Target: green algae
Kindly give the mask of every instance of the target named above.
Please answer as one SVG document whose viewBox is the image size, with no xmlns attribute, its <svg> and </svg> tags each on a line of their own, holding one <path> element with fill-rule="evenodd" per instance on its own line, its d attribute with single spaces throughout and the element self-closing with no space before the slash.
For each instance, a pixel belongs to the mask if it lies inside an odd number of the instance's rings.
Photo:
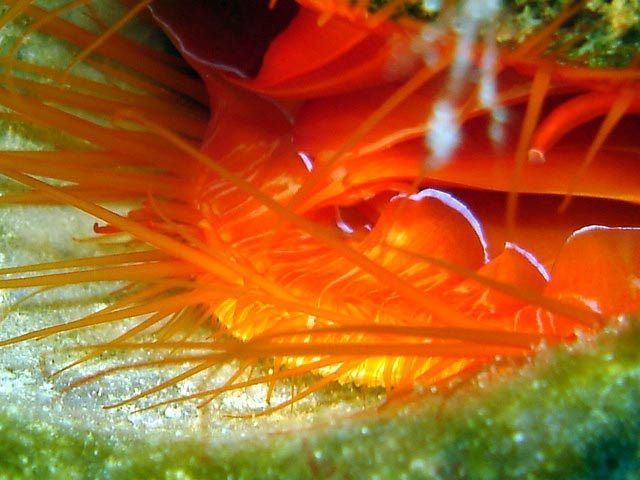
<svg viewBox="0 0 640 480">
<path fill-rule="evenodd" d="M 463 388 L 450 398 L 427 394 L 420 404 L 393 411 L 373 411 L 358 420 L 339 416 L 302 430 L 266 433 L 257 428 L 242 439 L 222 440 L 195 436 L 177 439 L 167 434 L 127 435 L 96 432 L 81 421 L 58 420 L 40 415 L 35 404 L 0 403 L 0 478 L 103 479 L 202 479 L 209 478 L 248 479 L 362 478 L 389 479 L 417 478 L 540 479 L 552 478 L 575 479 L 604 478 L 625 479 L 640 478 L 640 325 L 631 319 L 627 324 L 606 330 L 593 341 L 570 348 L 563 347 L 541 353 L 534 363 L 484 387 L 476 384 Z M 3 141 L 17 148 L 43 147 L 41 133 L 23 125 L 13 130 L 3 129 Z M 60 51 L 59 64 L 69 59 L 68 52 L 43 37 L 34 39 L 27 49 Z M 0 46 L 5 46 L 12 38 L 2 37 Z M 2 227 L 10 237 L 10 228 Z"/>
<path fill-rule="evenodd" d="M 621 68 L 629 65 L 636 59 L 640 50 L 640 2 L 636 0 L 588 0 L 576 15 L 559 27 L 552 39 L 546 53 L 555 57 L 558 61 L 597 68 Z M 501 11 L 497 18 L 500 24 L 498 39 L 504 45 L 516 45 L 524 41 L 538 29 L 550 23 L 565 9 L 579 2 L 572 0 L 506 0 L 502 1 L 492 0 L 486 4 L 501 4 Z M 464 9 L 466 1 L 448 2 L 441 0 L 408 0 L 395 8 L 394 18 L 408 17 L 427 22 L 436 21 L 443 16 L 448 16 L 450 10 L 460 11 Z M 388 5 L 393 0 L 371 0 L 369 4 L 370 11 L 376 12 Z M 475 6 L 483 2 L 470 2 L 479 13 L 482 9 Z"/>
<path fill-rule="evenodd" d="M 630 65 L 637 57 L 640 47 L 640 3 L 636 0 L 612 1 L 592 0 L 585 3 L 584 7 L 570 20 L 561 25 L 550 43 L 547 53 L 566 63 L 584 65 L 595 68 L 620 68 Z M 523 42 L 535 29 L 548 24 L 569 5 L 577 3 L 564 1 L 546 1 L 508 0 L 505 4 L 507 13 L 503 21 L 510 26 L 511 31 L 518 32 L 514 39 Z"/>
<path fill-rule="evenodd" d="M 228 479 L 305 479 L 309 478 L 444 479 L 551 479 L 634 479 L 640 475 L 640 328 L 638 321 L 628 321 L 623 327 L 611 328 L 587 344 L 544 352 L 533 364 L 488 387 L 471 386 L 445 400 L 435 395 L 426 397 L 421 406 L 410 406 L 394 412 L 374 412 L 360 419 L 336 419 L 330 424 L 300 431 L 267 434 L 258 432 L 242 441 L 209 443 L 196 438 L 180 440 L 157 436 L 144 441 L 138 438 L 109 437 L 94 433 L 79 425 L 71 429 L 40 420 L 32 413 L 25 418 L 24 406 L 2 406 L 0 410 L 0 478 L 187 479 L 223 478 Z"/>
</svg>

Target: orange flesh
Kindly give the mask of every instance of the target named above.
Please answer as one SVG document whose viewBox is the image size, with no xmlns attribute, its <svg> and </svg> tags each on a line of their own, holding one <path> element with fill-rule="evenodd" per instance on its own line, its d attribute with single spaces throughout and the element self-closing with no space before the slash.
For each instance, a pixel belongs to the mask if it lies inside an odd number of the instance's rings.
<svg viewBox="0 0 640 480">
<path fill-rule="evenodd" d="M 334 380 L 403 391 L 417 384 L 435 384 L 487 365 L 496 356 L 521 358 L 531 354 L 539 342 L 573 341 L 577 329 L 595 331 L 609 316 L 640 311 L 640 184 L 637 180 L 637 99 L 629 98 L 609 132 L 596 123 L 581 125 L 596 114 L 581 107 L 571 109 L 572 91 L 589 91 L 588 72 L 571 82 L 542 60 L 537 82 L 512 70 L 526 71 L 521 62 L 505 55 L 498 94 L 511 107 L 503 144 L 493 144 L 486 135 L 487 112 L 472 102 L 458 104 L 464 141 L 442 168 L 426 171 L 425 118 L 442 94 L 449 71 L 420 71 L 414 63 L 385 77 L 394 48 L 406 48 L 412 33 L 379 18 L 373 23 L 304 10 L 292 26 L 274 42 L 259 76 L 252 80 L 206 75 L 212 117 L 206 129 L 199 107 L 180 106 L 181 126 L 172 128 L 172 101 L 152 93 L 130 97 L 137 102 L 124 111 L 119 97 L 132 95 L 68 77 L 86 87 L 87 95 L 71 97 L 68 90 L 15 81 L 30 93 L 0 92 L 0 101 L 27 121 L 55 127 L 91 143 L 98 152 L 0 153 L 0 172 L 33 188 L 32 192 L 2 197 L 2 202 L 60 202 L 87 211 L 108 224 L 98 231 L 125 232 L 160 255 L 156 260 L 119 257 L 57 266 L 88 267 L 89 271 L 0 280 L 1 288 L 55 286 L 91 280 L 125 279 L 133 285 L 150 283 L 148 295 L 130 294 L 119 305 L 79 320 L 4 341 L 3 345 L 145 314 L 151 315 L 127 334 L 98 347 L 83 361 L 108 349 L 165 349 L 166 359 L 130 368 L 200 362 L 180 376 L 129 399 L 135 401 L 221 363 L 238 358 L 250 363 L 272 359 L 283 371 L 242 381 L 241 371 L 222 388 L 194 395 L 207 400 L 225 391 L 315 372 L 325 377 L 285 404 L 296 401 Z M 201 89 L 164 59 L 135 64 L 144 49 L 114 54 L 110 41 L 80 34 L 83 45 L 165 81 L 162 86 L 202 99 Z M 204 347 L 212 353 L 187 360 L 184 352 L 201 351 L 204 346 L 190 339 L 189 326 L 211 316 L 223 326 Z M 572 191 L 576 198 L 561 216 L 555 212 L 584 159 L 594 134 L 605 132 L 591 164 Z M 45 99 L 113 117 L 113 125 L 101 126 L 42 103 Z M 100 201 L 124 198 L 142 200 L 142 206 L 123 218 L 95 204 Z M 41 29 L 69 39 L 78 28 L 54 18 Z M 544 138 L 546 163 L 539 165 L 525 162 L 540 135 Z M 319 38 L 312 63 L 300 57 L 299 41 Z M 34 175 L 70 180 L 73 185 L 55 189 L 29 176 Z M 169 320 L 163 335 L 155 342 L 134 339 Z M 598 115 L 606 114 L 619 97 L 610 94 L 596 108 Z M 314 172 L 308 173 L 299 155 L 301 151 L 315 161 Z M 44 18 L 39 8 L 22 6 L 33 18 Z M 574 230 L 605 223 L 610 229 Z M 199 151 L 192 142 L 206 131 Z M 556 127 L 554 118 L 565 119 L 569 127 Z M 279 103 L 272 99 L 296 99 L 295 104 Z M 451 48 L 434 46 L 444 56 Z"/>
</svg>

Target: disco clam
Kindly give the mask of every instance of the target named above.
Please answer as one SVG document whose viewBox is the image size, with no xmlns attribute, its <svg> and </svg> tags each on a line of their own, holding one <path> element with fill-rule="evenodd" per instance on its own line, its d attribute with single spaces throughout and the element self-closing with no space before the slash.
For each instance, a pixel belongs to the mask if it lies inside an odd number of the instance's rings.
<svg viewBox="0 0 640 480">
<path fill-rule="evenodd" d="M 0 287 L 9 291 L 34 290 L 11 308 L 12 312 L 47 291 L 90 282 L 118 282 L 112 303 L 85 315 L 4 335 L 3 348 L 107 325 L 126 325 L 108 338 L 69 348 L 78 355 L 53 373 L 79 372 L 64 390 L 72 390 L 128 372 L 178 368 L 179 372 L 106 405 L 110 410 L 132 407 L 142 410 L 193 401 L 206 410 L 228 394 L 266 386 L 266 398 L 259 408 L 225 414 L 255 417 L 297 408 L 333 384 L 385 390 L 385 417 L 408 405 L 431 405 L 433 392 L 451 396 L 489 374 L 493 382 L 531 360 L 541 348 L 591 340 L 616 319 L 632 317 L 640 308 L 640 184 L 637 180 L 640 70 L 636 66 L 637 55 L 614 57 L 613 66 L 595 68 L 576 55 L 603 22 L 582 2 L 566 2 L 519 37 L 515 20 L 492 2 L 445 3 L 432 10 L 404 2 L 265 1 L 220 2 L 160 0 L 128 3 L 121 17 L 107 22 L 89 1 L 78 0 L 46 8 L 27 2 L 12 0 L 0 21 L 5 30 L 19 28 L 5 42 L 0 100 L 5 122 L 27 126 L 41 146 L 0 153 L 0 173 L 27 188 L 10 190 L 0 198 L 4 205 L 67 205 L 96 217 L 94 243 L 119 243 L 119 251 L 3 268 Z M 159 24 L 183 58 L 151 48 L 118 32 L 135 18 L 141 25 Z M 33 36 L 55 37 L 70 47 L 69 59 L 53 66 L 24 55 Z M 186 393 L 166 396 L 166 392 L 229 364 L 230 374 Z M 278 402 L 271 402 L 275 389 L 303 377 L 307 383 Z M 618 13 L 618 38 L 631 37 L 638 26 Z M 90 27 L 82 28 L 66 17 L 82 8 Z M 315 476 L 322 460 L 313 454 L 303 465 Z M 429 406 L 428 420 L 416 420 L 412 426 L 440 421 Z M 116 355 L 119 362 L 100 367 L 101 359 Z M 125 202 L 127 213 L 118 213 L 113 204 Z M 83 374 L 87 364 L 99 366 Z"/>
</svg>

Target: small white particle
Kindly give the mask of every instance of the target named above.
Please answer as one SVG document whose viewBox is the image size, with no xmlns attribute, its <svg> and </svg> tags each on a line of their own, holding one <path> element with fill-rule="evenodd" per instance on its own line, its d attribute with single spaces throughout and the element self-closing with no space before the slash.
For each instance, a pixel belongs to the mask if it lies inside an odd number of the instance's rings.
<svg viewBox="0 0 640 480">
<path fill-rule="evenodd" d="M 460 142 L 460 134 L 458 120 L 455 109 L 447 100 L 442 100 L 435 103 L 433 112 L 429 120 L 426 142 L 431 151 L 431 155 L 427 160 L 427 167 L 432 168 L 437 168 L 446 165 L 451 155 Z"/>
</svg>

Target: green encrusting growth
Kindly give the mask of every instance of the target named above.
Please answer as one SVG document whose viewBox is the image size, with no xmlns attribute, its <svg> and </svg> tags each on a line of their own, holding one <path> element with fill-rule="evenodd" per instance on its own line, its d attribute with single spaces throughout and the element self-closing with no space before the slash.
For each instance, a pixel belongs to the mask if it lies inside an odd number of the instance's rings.
<svg viewBox="0 0 640 480">
<path fill-rule="evenodd" d="M 479 479 L 634 479 L 640 474 L 640 323 L 631 320 L 628 325 L 602 333 L 597 340 L 586 345 L 543 352 L 534 364 L 488 388 L 472 387 L 457 393 L 443 404 L 439 396 L 428 397 L 421 407 L 405 407 L 403 411 L 373 414 L 361 420 L 337 421 L 325 428 L 269 435 L 258 432 L 250 438 L 232 443 L 222 443 L 213 439 L 212 443 L 157 437 L 147 441 L 131 438 L 104 437 L 87 431 L 85 426 L 66 427 L 41 421 L 33 413 L 25 419 L 24 406 L 2 406 L 0 412 L 0 478 L 117 479 L 274 479 L 349 478 L 406 479 L 434 478 Z"/>
<path fill-rule="evenodd" d="M 562 62 L 599 68 L 614 67 L 625 67 L 638 60 L 640 49 L 640 0 L 590 0 L 582 1 L 584 5 L 576 15 L 559 29 L 546 53 L 554 55 Z M 523 41 L 537 29 L 549 24 L 560 12 L 572 5 L 578 4 L 582 0 L 489 0 L 486 4 L 500 3 L 502 7 L 498 18 L 500 27 L 497 33 L 498 41 L 505 45 L 516 45 Z M 408 0 L 396 9 L 396 17 L 406 16 L 426 21 L 437 20 L 444 9 L 463 10 L 467 2 L 460 0 L 453 2 L 442 0 Z M 370 10 L 375 12 L 389 4 L 393 0 L 370 0 Z M 472 0 L 469 4 L 475 12 L 482 12 L 482 2 Z"/>
<path fill-rule="evenodd" d="M 624 67 L 638 61 L 638 55 L 640 51 L 640 2 L 636 0 L 591 0 L 585 2 L 583 7 L 577 15 L 563 25 L 554 38 L 547 53 L 555 55 L 561 61 L 572 64 L 585 65 L 595 68 Z M 512 32 L 518 32 L 514 39 L 522 42 L 534 29 L 550 23 L 566 6 L 579 3 L 574 1 L 569 2 L 562 0 L 547 1 L 505 0 L 505 25 L 510 26 Z M 508 40 L 508 28 L 501 33 Z"/>
</svg>

